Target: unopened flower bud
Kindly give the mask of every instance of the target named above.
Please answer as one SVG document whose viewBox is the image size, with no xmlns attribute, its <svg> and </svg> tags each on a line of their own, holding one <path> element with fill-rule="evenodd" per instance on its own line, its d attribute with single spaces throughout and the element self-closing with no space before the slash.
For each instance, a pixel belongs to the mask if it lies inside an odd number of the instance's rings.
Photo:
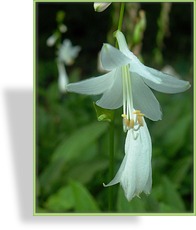
<svg viewBox="0 0 196 230">
<path fill-rule="evenodd" d="M 94 3 L 94 10 L 97 12 L 102 12 L 112 3 L 106 2 L 108 3 Z"/>
</svg>

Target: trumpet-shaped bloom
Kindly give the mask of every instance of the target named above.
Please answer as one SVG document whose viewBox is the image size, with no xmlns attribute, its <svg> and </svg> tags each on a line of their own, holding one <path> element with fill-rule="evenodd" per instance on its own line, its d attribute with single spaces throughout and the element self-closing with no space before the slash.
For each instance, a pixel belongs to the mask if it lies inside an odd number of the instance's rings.
<svg viewBox="0 0 196 230">
<path fill-rule="evenodd" d="M 67 85 L 67 91 L 90 95 L 102 95 L 96 103 L 99 106 L 108 109 L 116 109 L 123 106 L 123 111 L 122 115 L 124 132 L 128 131 L 125 146 L 125 156 L 118 172 L 112 181 L 105 186 L 110 186 L 120 182 L 124 190 L 126 198 L 130 201 L 134 196 L 138 196 L 141 192 L 150 193 L 152 180 L 151 177 L 151 154 L 152 150 L 151 143 L 151 139 L 147 127 L 145 123 L 144 116 L 154 121 L 160 120 L 162 116 L 160 105 L 150 88 L 165 93 L 178 93 L 187 90 L 190 86 L 189 82 L 177 79 L 170 75 L 146 66 L 142 64 L 139 60 L 128 48 L 124 35 L 118 30 L 115 35 L 117 39 L 120 51 L 109 44 L 104 44 L 101 51 L 101 60 L 103 68 L 109 72 L 103 75 Z"/>
<path fill-rule="evenodd" d="M 177 79 L 170 75 L 146 66 L 142 64 L 139 60 L 128 48 L 123 34 L 118 30 L 115 35 L 119 45 L 119 50 L 108 44 L 104 44 L 101 51 L 101 60 L 103 68 L 109 72 L 103 75 L 67 85 L 67 91 L 90 95 L 102 95 L 100 99 L 96 103 L 98 106 L 109 109 L 117 109 L 123 105 L 123 114 L 126 115 L 128 120 L 131 119 L 130 103 L 132 103 L 132 107 L 143 112 L 144 116 L 154 121 L 161 120 L 162 114 L 159 103 L 150 88 L 163 93 L 177 93 L 182 92 L 190 88 L 189 82 Z"/>
<path fill-rule="evenodd" d="M 72 44 L 70 40 L 69 39 L 65 39 L 63 42 L 63 44 L 59 47 L 57 55 L 58 55 L 58 59 L 61 61 L 62 61 L 67 65 L 72 65 L 74 61 L 74 60 L 78 55 L 78 54 L 81 49 L 81 47 L 79 46 L 72 46 Z"/>
<path fill-rule="evenodd" d="M 129 202 L 134 196 L 138 196 L 143 190 L 147 194 L 149 194 L 151 190 L 152 182 L 151 156 L 152 152 L 152 148 L 150 135 L 147 128 L 146 124 L 143 117 L 143 126 L 135 132 L 131 128 L 127 133 L 125 145 L 125 155 L 120 167 L 116 175 L 112 181 L 108 184 L 103 186 L 111 186 L 120 183 L 124 190 L 125 196 Z"/>
<path fill-rule="evenodd" d="M 57 65 L 59 74 L 58 79 L 58 84 L 60 92 L 64 93 L 67 91 L 66 88 L 67 85 L 69 81 L 64 64 L 69 65 L 73 64 L 74 63 L 74 59 L 77 57 L 79 52 L 81 48 L 78 46 L 73 47 L 70 40 L 66 39 L 63 43 L 59 48 L 58 50 Z"/>
</svg>

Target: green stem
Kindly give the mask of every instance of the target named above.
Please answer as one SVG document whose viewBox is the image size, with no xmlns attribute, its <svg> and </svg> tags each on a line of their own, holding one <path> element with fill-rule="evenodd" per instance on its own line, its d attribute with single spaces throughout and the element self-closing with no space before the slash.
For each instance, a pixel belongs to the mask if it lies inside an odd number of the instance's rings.
<svg viewBox="0 0 196 230">
<path fill-rule="evenodd" d="M 119 18 L 118 25 L 118 30 L 121 31 L 122 27 L 124 13 L 125 5 L 125 3 L 121 3 L 120 10 Z M 115 46 L 118 47 L 118 45 L 117 40 Z"/>
<path fill-rule="evenodd" d="M 109 127 L 109 144 L 110 149 L 109 164 L 109 174 L 110 180 L 112 180 L 114 175 L 114 119 L 110 122 Z M 113 192 L 113 188 L 111 185 L 109 188 L 109 211 L 114 211 L 114 205 L 115 203 L 113 198 L 114 198 Z"/>
<path fill-rule="evenodd" d="M 123 20 L 124 11 L 125 7 L 125 3 L 121 3 L 120 13 L 119 17 L 118 30 L 120 30 L 121 31 Z"/>
<path fill-rule="evenodd" d="M 109 170 L 109 174 L 110 180 L 112 180 L 114 176 L 114 117 L 110 123 L 109 130 L 109 136 L 110 134 L 109 141 L 110 149 Z M 114 203 L 115 205 L 114 192 L 112 185 L 110 188 L 109 186 L 109 211 L 114 212 Z M 118 30 L 121 30 L 123 21 L 124 10 L 125 8 L 125 3 L 121 3 L 119 18 L 118 26 Z M 116 48 L 117 46 L 117 41 L 116 43 Z"/>
</svg>

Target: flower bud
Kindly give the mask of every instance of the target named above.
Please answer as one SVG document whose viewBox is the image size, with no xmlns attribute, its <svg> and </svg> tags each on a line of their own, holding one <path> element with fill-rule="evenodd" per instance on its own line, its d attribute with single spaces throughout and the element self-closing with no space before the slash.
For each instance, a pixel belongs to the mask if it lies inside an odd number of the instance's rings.
<svg viewBox="0 0 196 230">
<path fill-rule="evenodd" d="M 94 3 L 94 10 L 97 12 L 102 12 L 112 3 L 106 2 L 108 3 Z"/>
</svg>

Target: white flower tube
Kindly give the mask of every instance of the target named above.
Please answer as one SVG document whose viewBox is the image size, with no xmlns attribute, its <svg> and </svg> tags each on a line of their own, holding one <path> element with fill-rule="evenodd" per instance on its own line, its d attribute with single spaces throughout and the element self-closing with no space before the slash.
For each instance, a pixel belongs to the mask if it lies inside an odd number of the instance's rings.
<svg viewBox="0 0 196 230">
<path fill-rule="evenodd" d="M 66 87 L 69 81 L 68 78 L 65 68 L 64 64 L 61 62 L 57 62 L 58 71 L 59 73 L 58 80 L 58 84 L 60 92 L 65 93 L 66 91 Z"/>
<path fill-rule="evenodd" d="M 104 185 L 105 187 L 114 185 L 120 183 L 124 191 L 126 197 L 129 202 L 133 197 L 138 196 L 142 192 L 147 193 L 145 194 L 150 194 L 152 183 L 152 178 L 151 159 L 152 151 L 151 138 L 148 129 L 144 120 L 143 121 L 143 125 L 138 131 L 128 130 L 125 145 L 125 155 L 120 167 L 116 175 L 112 181 L 106 185 Z"/>
</svg>

